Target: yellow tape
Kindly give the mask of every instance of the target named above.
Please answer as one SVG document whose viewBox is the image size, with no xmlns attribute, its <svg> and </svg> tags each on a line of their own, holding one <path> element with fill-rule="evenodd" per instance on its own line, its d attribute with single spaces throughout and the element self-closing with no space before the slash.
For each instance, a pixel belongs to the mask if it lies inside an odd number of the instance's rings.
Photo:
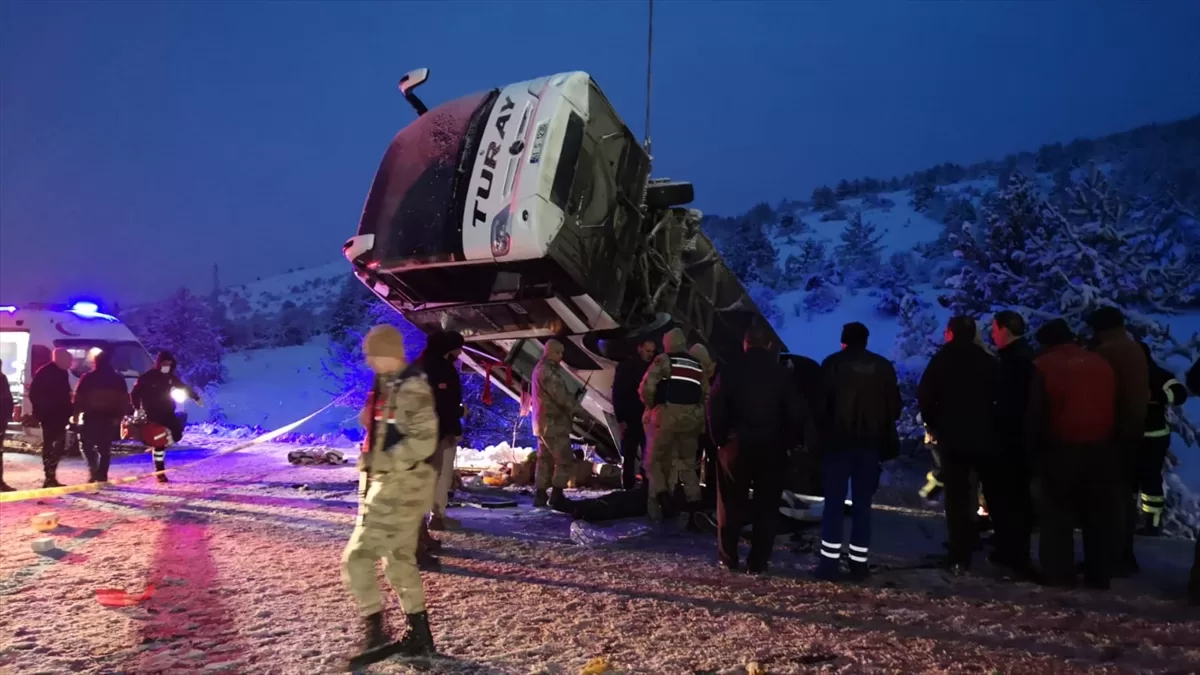
<svg viewBox="0 0 1200 675">
<path fill-rule="evenodd" d="M 345 396 L 335 399 L 318 410 L 301 419 L 233 447 L 218 452 L 190 463 L 173 467 L 159 471 L 102 482 L 96 482 L 52 488 L 47 488 L 0 493 L 0 503 L 5 503 L 48 498 L 83 492 L 96 492 L 103 488 L 130 483 L 194 466 L 198 464 L 260 444 L 268 442 L 302 425 L 340 402 Z"/>
</svg>

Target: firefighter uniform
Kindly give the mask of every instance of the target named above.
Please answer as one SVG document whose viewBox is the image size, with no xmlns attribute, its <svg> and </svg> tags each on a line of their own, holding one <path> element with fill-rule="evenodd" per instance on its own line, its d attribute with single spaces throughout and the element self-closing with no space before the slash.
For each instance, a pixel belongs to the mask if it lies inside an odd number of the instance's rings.
<svg viewBox="0 0 1200 675">
<path fill-rule="evenodd" d="M 414 366 L 397 373 L 378 374 L 372 396 L 375 405 L 358 466 L 360 473 L 359 515 L 342 557 L 343 577 L 367 626 L 364 653 L 387 644 L 382 616 L 383 605 L 375 569 L 376 561 L 382 560 L 385 577 L 398 594 L 411 630 L 404 640 L 433 650 L 425 607 L 425 598 L 416 558 L 420 525 L 432 506 L 436 469 L 428 463 L 437 445 L 438 427 L 433 395 L 424 373 Z M 389 326 L 372 328 L 363 345 L 368 356 L 381 353 L 403 359 L 403 342 L 399 332 Z"/>
<path fill-rule="evenodd" d="M 578 401 L 571 395 L 566 386 L 565 375 L 560 364 L 564 349 L 562 343 L 552 339 L 545 344 L 543 358 L 534 369 L 532 380 L 534 415 L 534 433 L 538 441 L 535 475 L 535 507 L 561 501 L 564 497 L 563 493 L 573 472 L 574 459 L 570 439 L 574 415 L 579 407 Z M 552 487 L 553 491 L 550 500 L 546 496 L 546 490 Z"/>
<path fill-rule="evenodd" d="M 638 392 L 649 413 L 645 466 L 650 497 L 647 512 L 651 521 L 661 521 L 665 511 L 673 511 L 670 505 L 671 494 L 677 481 L 682 482 L 685 496 L 690 508 L 698 505 L 701 496 L 696 463 L 699 436 L 705 429 L 704 405 L 711 387 L 705 375 L 704 364 L 687 351 L 686 338 L 681 330 L 673 329 L 664 336 L 664 353 L 655 358 L 643 379 Z"/>
<path fill-rule="evenodd" d="M 1188 394 L 1186 387 L 1169 372 L 1157 365 L 1150 356 L 1148 347 L 1143 344 L 1150 367 L 1150 404 L 1147 409 L 1145 428 L 1142 444 L 1137 459 L 1137 476 L 1142 516 L 1141 534 L 1156 535 L 1161 531 L 1161 522 L 1165 504 L 1162 477 L 1163 464 L 1170 446 L 1171 430 L 1167 420 L 1167 409 L 1172 406 L 1180 406 L 1186 401 Z"/>
</svg>

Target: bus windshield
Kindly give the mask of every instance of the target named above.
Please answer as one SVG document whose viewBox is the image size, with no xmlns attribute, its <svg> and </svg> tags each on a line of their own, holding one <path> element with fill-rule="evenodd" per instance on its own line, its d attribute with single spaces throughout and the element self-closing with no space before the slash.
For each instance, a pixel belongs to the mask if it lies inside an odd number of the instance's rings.
<svg viewBox="0 0 1200 675">
<path fill-rule="evenodd" d="M 461 224 L 467 178 L 485 123 L 499 92 L 493 91 L 468 96 L 440 105 L 419 117 L 396 135 L 385 154 L 368 195 L 357 233 L 374 235 L 373 262 L 389 265 L 400 262 L 445 262 L 463 259 Z"/>
</svg>

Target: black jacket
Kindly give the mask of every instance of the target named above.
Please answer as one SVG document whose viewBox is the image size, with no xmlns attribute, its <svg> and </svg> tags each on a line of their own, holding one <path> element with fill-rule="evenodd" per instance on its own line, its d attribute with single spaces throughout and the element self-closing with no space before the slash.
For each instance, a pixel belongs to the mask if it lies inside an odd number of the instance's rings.
<svg viewBox="0 0 1200 675">
<path fill-rule="evenodd" d="M 96 356 L 94 369 L 81 377 L 76 387 L 74 398 L 74 411 L 83 413 L 84 424 L 90 425 L 94 423 L 110 425 L 118 424 L 124 416 L 133 412 L 125 378 L 112 367 L 110 359 L 106 352 L 102 352 Z"/>
<path fill-rule="evenodd" d="M 421 366 L 433 391 L 439 427 L 439 439 L 451 436 L 461 436 L 463 432 L 462 419 L 463 414 L 461 381 L 459 373 L 452 362 L 446 358 L 449 353 L 462 347 L 463 340 L 460 334 L 451 332 L 437 332 L 429 335 L 426 346 L 420 358 Z"/>
<path fill-rule="evenodd" d="M 943 453 L 964 452 L 974 454 L 991 453 L 996 447 L 995 430 L 996 400 L 999 387 L 999 365 L 994 358 L 972 340 L 954 340 L 941 348 L 932 358 L 922 376 L 918 388 L 918 405 L 924 422 Z"/>
<path fill-rule="evenodd" d="M 6 375 L 0 372 L 0 433 L 3 433 L 3 428 L 12 418 L 13 413 L 15 409 L 15 402 L 10 387 L 10 383 Z"/>
<path fill-rule="evenodd" d="M 1167 420 L 1167 408 L 1184 405 L 1188 396 L 1188 389 L 1170 372 L 1158 365 L 1151 354 L 1147 345 L 1139 343 L 1146 356 L 1149 370 L 1150 392 L 1150 402 L 1147 408 L 1145 426 L 1145 437 L 1161 437 L 1170 435 L 1170 427 Z"/>
<path fill-rule="evenodd" d="M 615 372 L 612 391 L 612 404 L 617 422 L 623 424 L 640 424 L 644 409 L 639 393 L 639 386 L 650 364 L 636 354 L 618 364 Z"/>
<path fill-rule="evenodd" d="M 780 363 L 775 353 L 764 349 L 750 349 L 728 366 L 716 380 L 710 395 L 708 407 L 709 428 L 714 442 L 719 446 L 726 446 L 732 437 L 737 436 L 739 452 L 760 451 L 781 457 L 796 443 L 802 431 L 812 432 L 811 418 L 789 373 Z"/>
<path fill-rule="evenodd" d="M 819 418 L 824 420 L 821 442 L 823 450 L 834 451 L 861 445 L 868 445 L 880 448 L 883 455 L 892 454 L 898 443 L 895 425 L 903 408 L 895 369 L 888 360 L 864 348 L 849 347 L 826 358 L 822 365 L 823 379 Z"/>
<path fill-rule="evenodd" d="M 133 407 L 145 410 L 148 419 L 161 424 L 173 423 L 175 415 L 175 403 L 170 394 L 173 388 L 183 388 L 193 400 L 197 400 L 196 394 L 173 372 L 164 374 L 157 366 L 141 375 L 136 382 L 130 395 Z"/>
<path fill-rule="evenodd" d="M 42 426 L 66 427 L 72 413 L 72 395 L 68 371 L 61 369 L 52 362 L 41 367 L 34 376 L 31 382 L 29 393 L 33 414 Z"/>
<path fill-rule="evenodd" d="M 1036 370 L 1034 364 L 1035 353 L 1027 338 L 1022 337 L 998 351 L 999 365 L 996 398 L 995 428 L 997 432 L 997 438 L 1002 445 L 998 450 L 1006 456 L 1014 458 L 1027 457 L 1024 447 L 1026 436 L 1024 428 L 1030 393 Z"/>
</svg>

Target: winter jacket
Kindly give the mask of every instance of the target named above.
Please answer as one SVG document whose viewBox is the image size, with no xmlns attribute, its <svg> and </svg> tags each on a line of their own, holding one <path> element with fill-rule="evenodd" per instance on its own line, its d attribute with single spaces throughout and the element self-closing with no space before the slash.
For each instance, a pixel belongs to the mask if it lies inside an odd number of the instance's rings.
<svg viewBox="0 0 1200 675">
<path fill-rule="evenodd" d="M 1023 447 L 1026 440 L 1024 429 L 1030 390 L 1035 372 L 1034 360 L 1035 354 L 1027 339 L 1022 337 L 999 350 L 999 378 L 997 383 L 995 425 L 1000 454 L 1015 459 L 1022 458 L 1027 455 Z"/>
<path fill-rule="evenodd" d="M 710 384 L 704 376 L 704 365 L 687 351 L 688 347 L 684 333 L 678 329 L 672 329 L 663 336 L 664 353 L 658 355 L 648 367 L 639 387 L 639 397 L 646 408 L 653 410 L 665 404 L 698 406 L 701 410 L 708 397 Z"/>
<path fill-rule="evenodd" d="M 461 378 L 453 362 L 447 358 L 448 354 L 462 347 L 463 340 L 460 334 L 452 332 L 435 332 L 429 336 L 425 348 L 420 357 L 420 362 L 433 392 L 438 420 L 439 438 L 445 438 L 451 436 L 461 436 L 463 432 L 462 421 L 463 411 Z"/>
<path fill-rule="evenodd" d="M 999 378 L 999 364 L 986 351 L 970 340 L 957 339 L 940 348 L 931 359 L 920 380 L 918 388 L 918 404 L 922 419 L 943 453 L 991 454 L 996 447 L 994 426 Z"/>
<path fill-rule="evenodd" d="M 1099 332 L 1096 337 L 1098 342 L 1095 351 L 1110 364 L 1116 379 L 1116 398 L 1117 412 L 1115 433 L 1119 440 L 1134 440 L 1142 438 L 1149 399 L 1149 369 L 1144 353 L 1122 327 Z"/>
<path fill-rule="evenodd" d="M 83 413 L 84 423 L 90 425 L 96 423 L 112 426 L 120 422 L 121 418 L 131 413 L 133 409 L 131 405 L 125 378 L 112 367 L 108 352 L 101 352 L 96 356 L 94 369 L 81 377 L 76 387 L 74 398 L 74 409 L 76 413 Z"/>
<path fill-rule="evenodd" d="M 826 358 L 822 365 L 822 399 L 816 407 L 819 419 L 824 420 L 821 438 L 822 450 L 831 451 L 866 445 L 877 447 L 886 456 L 895 452 L 898 442 L 895 425 L 903 409 L 895 369 L 888 360 L 862 347 L 848 347 Z"/>
<path fill-rule="evenodd" d="M 433 392 L 420 365 L 414 365 L 397 374 L 377 377 L 371 395 L 374 412 L 358 465 L 359 471 L 374 474 L 410 474 L 421 482 L 432 479 L 434 472 L 427 462 L 436 450 L 439 430 Z"/>
<path fill-rule="evenodd" d="M 64 370 L 52 362 L 41 367 L 34 376 L 31 382 L 29 393 L 33 414 L 43 427 L 66 427 L 72 414 L 72 395 L 68 370 Z"/>
<path fill-rule="evenodd" d="M 709 426 L 713 440 L 719 446 L 726 447 L 735 436 L 741 452 L 760 449 L 780 458 L 796 444 L 801 432 L 814 433 L 811 416 L 789 372 L 780 364 L 776 354 L 768 349 L 751 348 L 725 368 L 713 387 L 708 407 Z"/>
<path fill-rule="evenodd" d="M 611 396 L 614 414 L 619 424 L 636 424 L 640 423 L 644 408 L 638 392 L 640 384 L 650 364 L 636 354 L 618 364 L 615 372 Z"/>
<path fill-rule="evenodd" d="M 12 419 L 15 408 L 15 402 L 10 387 L 10 383 L 6 375 L 0 372 L 0 432 L 2 432 L 4 426 Z"/>
<path fill-rule="evenodd" d="M 1150 383 L 1149 399 L 1143 436 L 1147 438 L 1161 438 L 1170 436 L 1171 430 L 1167 420 L 1167 408 L 1174 406 L 1181 406 L 1188 397 L 1188 389 L 1168 371 L 1160 366 L 1154 361 L 1147 345 L 1139 343 L 1148 362 Z"/>
<path fill-rule="evenodd" d="M 560 364 L 544 356 L 535 368 L 532 375 L 533 423 L 534 435 L 541 437 L 552 435 L 568 435 L 572 429 L 575 412 L 580 408 L 579 403 L 569 391 L 566 381 L 567 374 L 563 370 Z M 551 343 L 547 343 L 547 351 Z"/>
<path fill-rule="evenodd" d="M 198 400 L 198 396 L 173 372 L 164 374 L 157 366 L 141 375 L 136 382 L 130 394 L 132 406 L 145 410 L 148 420 L 163 424 L 175 418 L 175 403 L 170 393 L 173 388 L 181 388 L 194 400 Z"/>
<path fill-rule="evenodd" d="M 1116 414 L 1116 375 L 1105 359 L 1074 344 L 1064 344 L 1047 349 L 1035 360 L 1035 373 L 1031 386 L 1026 422 L 1027 448 L 1036 455 L 1048 444 L 1109 442 L 1114 437 Z"/>
</svg>

